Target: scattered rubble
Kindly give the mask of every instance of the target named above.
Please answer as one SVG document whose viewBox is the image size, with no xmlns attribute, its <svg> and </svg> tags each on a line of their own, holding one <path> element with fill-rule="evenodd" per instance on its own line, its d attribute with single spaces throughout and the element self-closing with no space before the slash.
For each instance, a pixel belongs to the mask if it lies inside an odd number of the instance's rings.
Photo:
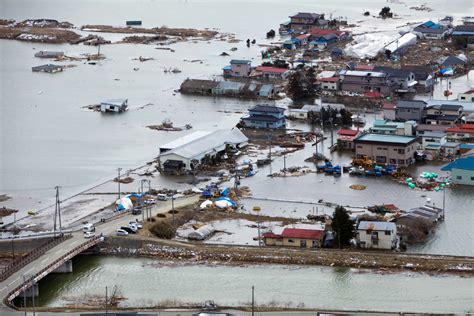
<svg viewBox="0 0 474 316">
<path fill-rule="evenodd" d="M 183 127 L 174 127 L 172 122 L 168 120 L 164 120 L 161 124 L 157 125 L 150 125 L 146 127 L 148 128 L 159 131 L 180 131 L 192 129 L 192 125 L 191 124 L 187 124 Z"/>
</svg>

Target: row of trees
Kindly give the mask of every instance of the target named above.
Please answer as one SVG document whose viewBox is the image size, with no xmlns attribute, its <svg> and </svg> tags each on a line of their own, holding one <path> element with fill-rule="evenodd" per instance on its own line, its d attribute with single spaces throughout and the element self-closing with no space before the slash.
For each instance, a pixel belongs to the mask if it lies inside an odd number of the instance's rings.
<svg viewBox="0 0 474 316">
<path fill-rule="evenodd" d="M 311 98 L 315 96 L 317 91 L 314 85 L 316 78 L 315 69 L 311 67 L 305 70 L 301 68 L 296 71 L 290 76 L 288 86 L 288 92 L 292 99 L 297 101 L 306 99 Z"/>
</svg>

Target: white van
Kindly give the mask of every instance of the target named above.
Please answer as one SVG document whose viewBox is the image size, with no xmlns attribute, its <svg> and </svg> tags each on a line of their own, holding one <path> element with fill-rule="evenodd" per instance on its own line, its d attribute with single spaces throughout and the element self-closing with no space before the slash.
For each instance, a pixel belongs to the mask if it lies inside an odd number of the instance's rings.
<svg viewBox="0 0 474 316">
<path fill-rule="evenodd" d="M 95 227 L 92 223 L 88 223 L 83 226 L 83 231 L 84 233 L 89 232 L 95 232 Z"/>
</svg>

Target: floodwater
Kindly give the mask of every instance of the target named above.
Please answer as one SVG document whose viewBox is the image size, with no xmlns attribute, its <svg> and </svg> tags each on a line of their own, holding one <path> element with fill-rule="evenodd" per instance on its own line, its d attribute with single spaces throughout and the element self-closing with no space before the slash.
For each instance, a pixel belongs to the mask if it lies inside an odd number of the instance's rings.
<svg viewBox="0 0 474 316">
<path fill-rule="evenodd" d="M 152 45 L 103 45 L 100 51 L 108 57 L 94 66 L 78 62 L 66 62 L 77 66 L 54 75 L 31 72 L 31 67 L 47 62 L 33 57 L 38 50 L 63 50 L 67 54 L 94 53 L 97 48 L 81 45 L 56 45 L 0 40 L 0 187 L 0 191 L 14 198 L 0 205 L 20 208 L 19 218 L 30 209 L 40 209 L 54 201 L 54 187 L 60 184 L 62 199 L 113 177 L 118 167 L 128 170 L 156 158 L 158 146 L 189 132 L 157 132 L 145 127 L 169 119 L 177 126 L 193 124 L 193 130 L 213 130 L 232 127 L 254 102 L 231 99 L 184 96 L 174 92 L 185 78 L 216 78 L 231 58 L 253 59 L 253 64 L 260 63 L 260 48 L 256 44 L 247 49 L 245 42 L 235 43 L 213 40 L 209 42 L 184 42 L 171 45 L 176 52 L 158 50 Z M 222 32 L 234 32 L 239 39 L 255 38 L 258 43 L 266 43 L 265 34 L 271 28 L 275 29 L 292 14 L 299 11 L 323 12 L 334 17 L 347 17 L 350 23 L 359 22 L 358 32 L 377 29 L 390 29 L 409 21 L 437 20 L 448 13 L 458 19 L 472 10 L 472 1 L 430 1 L 433 12 L 414 11 L 408 8 L 424 3 L 419 1 L 408 4 L 382 0 L 330 1 L 245 1 L 237 0 L 215 1 L 204 0 L 122 1 L 69 1 L 66 7 L 62 1 L 6 0 L 0 2 L 0 18 L 26 19 L 31 18 L 52 18 L 80 25 L 88 23 L 122 25 L 128 20 L 144 20 L 144 27 L 166 25 L 172 27 L 218 28 Z M 270 187 L 266 167 L 253 178 L 243 181 L 244 185 L 250 186 L 255 196 L 310 201 L 325 200 L 344 204 L 365 206 L 377 203 L 395 203 L 403 209 L 423 204 L 422 192 L 409 190 L 386 179 L 361 179 L 344 176 L 338 179 L 313 174 L 304 177 L 273 179 Z M 447 207 L 446 220 L 432 239 L 418 250 L 425 252 L 474 255 L 473 235 L 472 188 L 457 188 L 446 192 Z M 129 98 L 130 110 L 122 115 L 104 115 L 81 108 L 107 98 Z M 246 208 L 259 202 L 267 213 L 305 217 L 312 206 L 292 204 L 247 201 Z M 363 17 L 362 12 L 368 9 L 373 14 L 388 4 L 401 18 L 385 21 Z M 314 148 L 309 146 L 303 151 L 287 156 L 287 165 L 302 165 Z M 175 179 L 157 176 L 152 179 L 155 187 L 176 186 Z M 353 182 L 367 185 L 366 191 L 351 191 L 348 187 Z M 468 85 L 467 80 L 463 78 L 452 85 L 460 91 Z M 163 73 L 164 68 L 177 67 L 183 71 L 178 74 Z M 95 204 L 86 204 L 78 213 L 99 209 Z M 333 161 L 347 161 L 350 156 L 334 153 Z M 271 167 L 275 170 L 283 167 L 283 160 L 280 156 Z M 440 206 L 441 193 L 427 193 Z M 142 63 L 132 59 L 141 56 L 156 59 Z M 311 129 L 310 125 L 290 123 L 290 127 Z M 116 40 L 117 35 L 99 34 Z M 244 9 L 239 18 L 229 18 Z M 230 53 L 229 57 L 218 56 L 223 51 Z M 235 53 L 229 50 L 233 47 L 239 48 Z M 102 192 L 113 192 L 109 187 Z M 429 170 L 436 170 L 430 167 L 420 167 Z M 320 150 L 327 147 L 327 140 Z M 203 60 L 192 63 L 188 60 Z"/>
<path fill-rule="evenodd" d="M 96 295 L 104 297 L 106 285 L 109 290 L 116 285 L 125 300 L 120 303 L 122 307 L 135 307 L 156 306 L 164 302 L 179 304 L 184 303 L 201 303 L 210 299 L 222 306 L 240 306 L 249 305 L 251 298 L 251 286 L 255 286 L 256 305 L 270 305 L 284 307 L 301 307 L 327 309 L 405 312 L 462 313 L 474 310 L 474 299 L 472 291 L 473 279 L 454 276 L 429 276 L 412 272 L 392 274 L 370 273 L 366 270 L 323 267 L 289 266 L 268 265 L 239 267 L 227 266 L 184 265 L 175 267 L 154 259 L 92 256 L 84 256 L 74 260 L 73 274 L 52 274 L 40 281 L 37 305 L 52 307 L 71 306 L 87 297 Z"/>
</svg>

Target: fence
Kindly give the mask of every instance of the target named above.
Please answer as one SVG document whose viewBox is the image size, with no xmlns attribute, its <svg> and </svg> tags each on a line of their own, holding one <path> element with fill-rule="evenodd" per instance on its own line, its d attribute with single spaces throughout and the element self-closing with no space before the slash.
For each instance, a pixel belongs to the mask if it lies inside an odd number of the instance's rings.
<svg viewBox="0 0 474 316">
<path fill-rule="evenodd" d="M 34 249 L 26 254 L 25 256 L 20 257 L 16 259 L 4 268 L 0 276 L 0 282 L 2 282 L 12 275 L 12 274 L 38 258 L 50 249 L 54 247 L 64 241 L 72 237 L 70 233 L 69 235 L 64 235 L 60 237 L 52 239 L 48 241 L 39 247 Z"/>
<path fill-rule="evenodd" d="M 4 304 L 13 308 L 14 308 L 11 302 L 16 297 L 22 292 L 32 285 L 37 282 L 49 273 L 55 270 L 65 262 L 69 260 L 79 253 L 99 243 L 103 238 L 102 236 L 95 236 L 86 242 L 74 248 L 61 257 L 38 272 L 25 281 L 9 293 L 7 297 L 4 298 Z"/>
</svg>

